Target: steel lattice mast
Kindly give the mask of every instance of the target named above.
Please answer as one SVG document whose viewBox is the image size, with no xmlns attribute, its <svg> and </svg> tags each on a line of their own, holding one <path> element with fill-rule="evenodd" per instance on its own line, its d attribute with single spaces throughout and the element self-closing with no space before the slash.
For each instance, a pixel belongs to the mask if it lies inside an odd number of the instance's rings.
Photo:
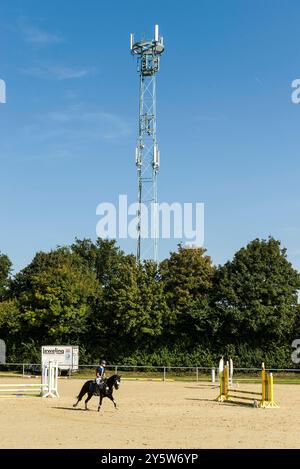
<svg viewBox="0 0 300 469">
<path fill-rule="evenodd" d="M 155 35 L 153 40 L 142 40 L 138 42 L 134 42 L 133 34 L 130 35 L 130 45 L 131 53 L 137 56 L 138 62 L 138 70 L 140 77 L 139 124 L 139 131 L 135 157 L 138 174 L 138 218 L 137 229 L 138 233 L 137 250 L 137 261 L 139 262 L 143 259 L 153 259 L 156 263 L 158 260 L 158 237 L 157 228 L 158 224 L 157 215 L 157 175 L 159 168 L 160 160 L 160 156 L 157 143 L 156 130 L 156 74 L 159 68 L 160 55 L 164 52 L 163 38 L 159 36 L 158 25 L 155 25 Z M 151 232 L 149 237 L 149 235 L 149 215 L 151 219 Z"/>
</svg>

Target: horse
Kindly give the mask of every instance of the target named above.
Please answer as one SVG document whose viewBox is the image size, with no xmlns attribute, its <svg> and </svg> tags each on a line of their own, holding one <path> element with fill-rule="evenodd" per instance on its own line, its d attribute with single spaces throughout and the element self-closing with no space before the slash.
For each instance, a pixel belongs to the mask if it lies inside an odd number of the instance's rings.
<svg viewBox="0 0 300 469">
<path fill-rule="evenodd" d="M 121 376 L 115 374 L 109 378 L 104 381 L 101 385 L 97 385 L 94 380 L 90 380 L 84 383 L 80 392 L 77 398 L 77 402 L 72 407 L 76 407 L 86 393 L 89 394 L 85 401 L 85 410 L 89 410 L 87 406 L 88 401 L 90 400 L 93 395 L 100 396 L 99 400 L 98 411 L 99 412 L 101 407 L 103 398 L 106 397 L 110 399 L 113 403 L 115 408 L 117 409 L 117 405 L 113 397 L 113 390 L 116 389 L 117 391 L 120 385 Z"/>
</svg>

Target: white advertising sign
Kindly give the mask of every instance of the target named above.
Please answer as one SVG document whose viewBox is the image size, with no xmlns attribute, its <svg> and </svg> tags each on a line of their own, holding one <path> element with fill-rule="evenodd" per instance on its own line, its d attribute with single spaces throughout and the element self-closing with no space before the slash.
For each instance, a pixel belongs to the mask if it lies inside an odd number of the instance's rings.
<svg viewBox="0 0 300 469">
<path fill-rule="evenodd" d="M 54 346 L 42 346 L 42 364 L 48 363 L 50 361 L 55 361 L 58 363 L 58 367 L 63 370 L 67 370 L 71 368 L 74 370 L 78 370 L 79 346 L 64 346 L 56 345 Z"/>
</svg>

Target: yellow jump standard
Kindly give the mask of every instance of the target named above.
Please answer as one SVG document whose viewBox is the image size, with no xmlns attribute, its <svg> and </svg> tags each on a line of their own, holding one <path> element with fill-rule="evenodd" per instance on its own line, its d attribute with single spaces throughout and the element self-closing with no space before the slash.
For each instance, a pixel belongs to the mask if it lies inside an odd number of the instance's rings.
<svg viewBox="0 0 300 469">
<path fill-rule="evenodd" d="M 228 365 L 225 366 L 223 371 L 220 374 L 220 393 L 216 401 L 223 402 L 227 401 L 239 404 L 243 404 L 237 400 L 231 400 L 234 399 L 238 399 L 242 401 L 252 401 L 259 400 L 258 407 L 265 408 L 278 408 L 279 406 L 274 400 L 273 374 L 266 372 L 264 363 L 262 363 L 261 379 L 262 387 L 261 393 L 242 390 L 229 389 L 229 374 Z"/>
</svg>

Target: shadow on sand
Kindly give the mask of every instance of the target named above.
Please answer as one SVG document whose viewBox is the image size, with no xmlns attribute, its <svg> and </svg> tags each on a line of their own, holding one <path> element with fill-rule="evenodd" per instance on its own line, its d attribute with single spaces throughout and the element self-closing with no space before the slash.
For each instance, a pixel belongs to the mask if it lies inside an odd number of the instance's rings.
<svg viewBox="0 0 300 469">
<path fill-rule="evenodd" d="M 51 408 L 55 409 L 64 410 L 79 411 L 83 411 L 85 412 L 93 410 L 91 409 L 86 410 L 85 408 L 81 408 L 77 407 L 76 408 L 72 407 L 63 407 L 55 406 Z"/>
</svg>

